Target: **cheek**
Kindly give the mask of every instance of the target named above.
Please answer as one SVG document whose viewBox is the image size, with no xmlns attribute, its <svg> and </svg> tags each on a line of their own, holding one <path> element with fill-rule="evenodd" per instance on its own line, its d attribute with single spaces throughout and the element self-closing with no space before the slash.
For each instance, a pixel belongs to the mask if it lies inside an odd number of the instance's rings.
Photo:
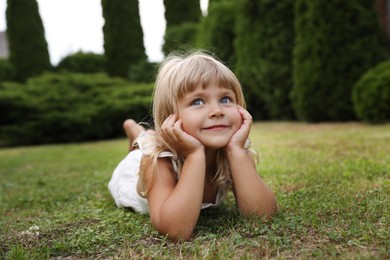
<svg viewBox="0 0 390 260">
<path fill-rule="evenodd" d="M 182 114 L 180 115 L 179 116 L 182 121 L 182 128 L 186 133 L 191 132 L 191 131 L 194 127 L 192 120 L 193 122 L 192 118 L 185 115 L 186 114 Z"/>
<path fill-rule="evenodd" d="M 234 112 L 233 110 L 232 117 L 232 122 L 234 126 L 235 129 L 233 130 L 238 130 L 242 124 L 242 119 L 241 114 L 237 111 L 239 110 L 235 110 Z"/>
</svg>

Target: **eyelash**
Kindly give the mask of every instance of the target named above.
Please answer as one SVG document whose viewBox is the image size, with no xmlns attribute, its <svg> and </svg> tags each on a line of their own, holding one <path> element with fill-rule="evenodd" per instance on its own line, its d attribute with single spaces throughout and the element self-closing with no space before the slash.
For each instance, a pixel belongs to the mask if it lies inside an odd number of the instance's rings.
<svg viewBox="0 0 390 260">
<path fill-rule="evenodd" d="M 232 98 L 228 96 L 225 96 L 221 98 L 220 102 L 222 102 L 222 100 L 226 99 L 229 101 L 224 103 L 224 104 L 233 102 L 233 99 Z M 204 100 L 200 98 L 196 98 L 198 99 L 194 99 L 191 103 L 191 105 L 201 105 L 199 104 L 195 104 L 200 101 L 203 103 L 204 103 Z"/>
<path fill-rule="evenodd" d="M 229 101 L 226 103 L 231 103 L 232 102 L 232 98 L 228 97 L 229 96 L 225 96 L 220 100 L 223 101 L 221 100 L 226 99 Z"/>
</svg>

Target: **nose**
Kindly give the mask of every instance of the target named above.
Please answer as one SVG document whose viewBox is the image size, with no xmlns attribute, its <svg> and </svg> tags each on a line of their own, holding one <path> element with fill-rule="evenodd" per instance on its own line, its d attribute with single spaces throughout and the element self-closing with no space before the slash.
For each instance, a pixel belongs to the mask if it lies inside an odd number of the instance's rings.
<svg viewBox="0 0 390 260">
<path fill-rule="evenodd" d="M 210 116 L 208 117 L 213 118 L 219 119 L 224 117 L 224 113 L 222 108 L 221 108 L 220 104 L 214 104 L 210 109 Z"/>
</svg>

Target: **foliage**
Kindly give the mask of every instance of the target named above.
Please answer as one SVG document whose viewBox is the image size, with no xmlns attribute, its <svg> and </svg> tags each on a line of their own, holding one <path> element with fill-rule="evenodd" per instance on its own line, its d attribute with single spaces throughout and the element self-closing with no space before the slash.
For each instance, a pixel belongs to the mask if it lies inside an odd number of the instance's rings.
<svg viewBox="0 0 390 260">
<path fill-rule="evenodd" d="M 306 0 L 296 0 L 295 5 L 295 23 L 296 35 L 294 51 L 294 85 L 292 93 L 293 103 L 298 118 L 305 121 L 350 120 L 355 118 L 351 99 L 352 87 L 362 74 L 370 68 L 389 57 L 389 45 L 379 25 L 378 14 L 374 7 L 375 1 L 357 0 L 340 1 L 336 0 L 320 0 L 316 1 Z"/>
<path fill-rule="evenodd" d="M 162 47 L 162 50 L 165 55 L 167 55 L 172 51 L 182 50 L 184 48 L 190 48 L 187 46 L 193 46 L 196 38 L 197 30 L 197 25 L 201 17 L 200 1 L 198 0 L 174 1 L 176 0 L 164 0 L 165 11 L 166 29 L 164 37 L 164 43 Z"/>
<path fill-rule="evenodd" d="M 149 83 L 154 82 L 158 69 L 158 64 L 156 63 L 148 62 L 147 60 L 143 60 L 136 63 L 138 64 L 133 65 L 129 71 L 129 74 L 128 79 L 132 82 L 140 82 Z"/>
<path fill-rule="evenodd" d="M 366 72 L 356 83 L 353 88 L 353 102 L 356 114 L 362 120 L 374 123 L 390 122 L 390 60 L 383 62 Z"/>
<path fill-rule="evenodd" d="M 199 25 L 197 23 L 189 22 L 184 22 L 179 25 L 175 25 L 168 28 L 166 30 L 164 37 L 163 54 L 167 55 L 172 52 L 179 51 L 184 51 L 190 49 L 192 49 L 196 42 L 196 37 Z"/>
<path fill-rule="evenodd" d="M 102 7 L 105 23 L 103 27 L 104 39 L 104 47 L 107 66 L 107 71 L 110 76 L 117 76 L 127 78 L 129 69 L 135 64 L 142 60 L 146 60 L 145 48 L 143 41 L 143 33 L 140 20 L 138 1 L 119 0 L 115 1 L 106 0 L 102 0 Z"/>
<path fill-rule="evenodd" d="M 115 78 L 110 78 L 102 74 L 46 74 L 29 80 L 26 84 L 4 83 L 0 91 L 0 108 L 5 115 L 1 120 L 1 140 L 7 145 L 35 144 L 84 141 L 117 137 L 122 135 L 121 126 L 124 120 L 129 117 L 141 120 L 148 116 L 151 99 L 152 85 L 140 85 L 130 84 L 123 80 Z"/>
<path fill-rule="evenodd" d="M 247 88 L 248 106 L 249 110 L 253 111 L 255 118 L 292 119 L 294 115 L 289 95 L 293 85 L 292 78 L 292 53 L 294 42 L 294 32 L 293 23 L 294 19 L 293 8 L 293 0 L 288 0 L 278 1 L 260 0 L 252 1 L 246 0 L 241 2 L 237 23 L 236 51 L 237 59 L 237 73 L 240 79 Z"/>
<path fill-rule="evenodd" d="M 164 0 L 165 12 L 166 27 L 168 28 L 175 25 L 179 25 L 185 22 L 192 22 L 197 23 L 201 17 L 200 0 L 188 0 L 184 1 L 168 0 Z"/>
<path fill-rule="evenodd" d="M 85 52 L 80 51 L 67 56 L 60 61 L 55 70 L 62 72 L 66 71 L 71 72 L 86 73 L 90 73 L 105 72 L 106 65 L 105 64 L 105 59 L 103 55 L 90 52 Z"/>
<path fill-rule="evenodd" d="M 15 69 L 8 59 L 6 59 L 0 58 L 0 82 L 5 81 L 9 81 L 14 79 L 15 73 Z"/>
<path fill-rule="evenodd" d="M 49 54 L 42 21 L 39 14 L 38 5 L 36 0 L 7 0 L 6 18 L 7 24 L 7 38 L 8 38 L 10 54 L 9 59 L 15 69 L 16 79 L 23 82 L 30 77 L 38 75 L 43 72 L 51 69 Z"/>
<path fill-rule="evenodd" d="M 235 28 L 236 9 L 236 2 L 229 0 L 218 2 L 211 4 L 209 2 L 208 15 L 202 18 L 199 27 L 199 31 L 197 37 L 197 47 L 210 50 L 229 66 L 234 66 L 236 63 L 236 57 L 235 53 L 234 42 L 236 35 L 234 28 Z"/>
<path fill-rule="evenodd" d="M 233 197 L 230 193 L 219 209 L 203 211 L 191 241 L 174 243 L 167 240 L 153 229 L 148 216 L 116 208 L 107 188 L 107 184 L 114 168 L 127 153 L 128 139 L 89 143 L 10 148 L 0 149 L 1 180 L 0 185 L 0 259 L 217 259 L 387 259 L 390 247 L 390 183 L 388 178 L 390 171 L 390 147 L 388 143 L 390 125 L 373 126 L 360 124 L 255 123 L 252 128 L 251 139 L 255 149 L 261 151 L 261 160 L 258 169 L 264 179 L 278 196 L 279 213 L 271 220 L 244 218 L 237 211 Z"/>
<path fill-rule="evenodd" d="M 235 42 L 237 61 L 237 65 L 236 74 L 243 83 L 245 90 L 249 110 L 256 119 L 267 119 L 271 116 L 275 118 L 292 118 L 291 108 L 288 96 L 291 85 L 291 53 L 294 35 L 292 26 L 293 16 L 291 5 L 292 1 L 265 1 L 261 0 L 253 1 L 246 0 L 239 3 L 236 30 L 237 36 Z"/>
</svg>

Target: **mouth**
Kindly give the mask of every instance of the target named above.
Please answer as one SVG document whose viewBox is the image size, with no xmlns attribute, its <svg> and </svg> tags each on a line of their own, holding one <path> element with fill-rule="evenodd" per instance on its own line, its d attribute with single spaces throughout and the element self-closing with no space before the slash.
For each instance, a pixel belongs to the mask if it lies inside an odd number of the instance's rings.
<svg viewBox="0 0 390 260">
<path fill-rule="evenodd" d="M 223 130 L 229 127 L 226 125 L 215 125 L 208 127 L 204 128 L 204 130 L 212 130 L 216 131 L 219 130 Z"/>
</svg>

